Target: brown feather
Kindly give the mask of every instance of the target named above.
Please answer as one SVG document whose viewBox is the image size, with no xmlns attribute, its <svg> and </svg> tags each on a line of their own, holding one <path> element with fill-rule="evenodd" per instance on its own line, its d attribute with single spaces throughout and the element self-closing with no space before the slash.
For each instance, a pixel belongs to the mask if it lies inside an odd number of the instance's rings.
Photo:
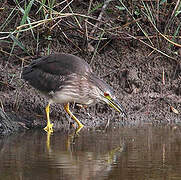
<svg viewBox="0 0 181 180">
<path fill-rule="evenodd" d="M 70 75 L 74 73 L 85 76 L 93 72 L 92 71 L 92 70 L 88 63 L 76 56 L 68 54 L 51 54 L 53 55 L 46 56 L 36 60 L 32 62 L 29 66 L 24 68 L 23 70 L 22 77 L 27 81 L 35 88 L 45 93 L 49 93 L 49 92 L 58 90 L 65 83 L 65 79 L 69 78 Z"/>
</svg>

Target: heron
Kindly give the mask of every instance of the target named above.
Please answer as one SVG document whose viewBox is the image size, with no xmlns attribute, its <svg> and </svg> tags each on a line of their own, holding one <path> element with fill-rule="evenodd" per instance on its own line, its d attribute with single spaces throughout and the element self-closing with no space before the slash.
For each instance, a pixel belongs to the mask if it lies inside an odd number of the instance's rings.
<svg viewBox="0 0 181 180">
<path fill-rule="evenodd" d="M 55 54 L 47 55 L 31 62 L 29 65 L 24 67 L 22 73 L 22 78 L 29 83 L 29 84 L 42 93 L 48 98 L 48 104 L 46 107 L 47 124 L 44 130 L 48 132 L 53 132 L 53 124 L 50 120 L 50 105 L 54 103 L 59 103 L 64 105 L 64 108 L 68 115 L 76 122 L 78 126 L 75 133 L 78 133 L 82 129 L 84 125 L 78 120 L 70 110 L 69 105 L 71 103 L 75 103 L 85 105 L 89 105 L 98 102 L 103 102 L 109 105 L 117 111 L 124 117 L 128 116 L 127 115 L 122 105 L 118 101 L 112 88 L 95 74 L 92 70 L 89 64 L 84 60 L 74 55 L 70 54 L 60 53 Z"/>
</svg>

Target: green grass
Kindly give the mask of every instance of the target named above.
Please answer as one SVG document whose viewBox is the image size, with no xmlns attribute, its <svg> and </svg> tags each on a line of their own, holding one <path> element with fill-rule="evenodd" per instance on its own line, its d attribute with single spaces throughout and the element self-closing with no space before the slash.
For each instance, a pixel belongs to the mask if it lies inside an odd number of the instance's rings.
<svg viewBox="0 0 181 180">
<path fill-rule="evenodd" d="M 180 48 L 180 44 L 179 44 L 181 23 L 180 19 L 181 11 L 181 3 L 177 2 L 168 3 L 164 0 L 158 1 L 125 1 L 121 0 L 113 1 L 108 4 L 107 11 L 104 12 L 103 18 L 99 21 L 97 21 L 96 13 L 100 13 L 104 3 L 97 1 L 91 1 L 87 3 L 87 9 L 77 10 L 76 2 L 72 1 L 40 0 L 23 0 L 25 1 L 15 0 L 15 4 L 8 9 L 4 8 L 3 13 L 7 13 L 6 17 L 0 26 L 0 40 L 8 43 L 11 48 L 10 54 L 13 54 L 15 48 L 20 48 L 25 53 L 29 55 L 34 54 L 41 48 L 42 40 L 47 41 L 46 46 L 47 54 L 51 53 L 52 46 L 52 42 L 57 41 L 54 34 L 60 33 L 62 38 L 72 44 L 77 50 L 81 50 L 77 45 L 76 39 L 71 39 L 71 34 L 75 34 L 81 39 L 85 39 L 88 43 L 95 40 L 99 42 L 95 44 L 93 56 L 99 51 L 99 46 L 100 42 L 113 36 L 120 40 L 122 32 L 129 36 L 153 49 L 153 51 L 162 52 L 162 55 L 175 59 L 176 52 L 176 48 Z M 119 23 L 119 18 L 125 20 L 124 24 Z M 34 48 L 27 44 L 27 39 L 30 44 L 34 44 Z M 93 28 L 94 30 L 92 35 L 91 33 Z M 104 19 L 108 16 L 108 20 Z M 115 17 L 112 16 L 113 13 Z"/>
</svg>

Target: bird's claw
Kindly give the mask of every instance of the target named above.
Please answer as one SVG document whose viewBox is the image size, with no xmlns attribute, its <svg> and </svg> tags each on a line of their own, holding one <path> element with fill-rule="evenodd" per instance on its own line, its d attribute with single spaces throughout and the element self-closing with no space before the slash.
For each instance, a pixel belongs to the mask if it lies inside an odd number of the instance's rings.
<svg viewBox="0 0 181 180">
<path fill-rule="evenodd" d="M 47 125 L 44 129 L 45 131 L 49 133 L 53 133 L 53 123 L 49 123 L 51 124 L 47 124 Z"/>
<path fill-rule="evenodd" d="M 78 137 L 79 135 L 80 130 L 85 126 L 83 124 L 79 124 L 79 125 L 75 132 L 75 133 Z"/>
</svg>

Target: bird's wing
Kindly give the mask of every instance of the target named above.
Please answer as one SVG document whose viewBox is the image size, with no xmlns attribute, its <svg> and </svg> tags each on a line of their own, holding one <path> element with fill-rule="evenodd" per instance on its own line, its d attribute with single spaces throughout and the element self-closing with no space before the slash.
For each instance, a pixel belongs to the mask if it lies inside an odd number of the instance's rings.
<svg viewBox="0 0 181 180">
<path fill-rule="evenodd" d="M 92 72 L 92 70 L 88 63 L 86 62 L 82 59 L 76 56 L 68 54 L 51 54 L 53 55 L 46 56 L 39 59 L 33 62 L 33 63 L 29 65 L 33 67 L 31 68 L 36 68 L 40 69 L 44 72 L 51 73 L 49 74 L 61 75 L 65 76 L 75 73 L 83 75 Z"/>
<path fill-rule="evenodd" d="M 91 73 L 92 71 L 88 63 L 85 62 L 85 61 L 78 57 L 72 55 L 66 54 L 55 54 L 47 56 L 46 56 L 36 60 L 32 62 L 29 66 L 24 68 L 22 74 L 23 79 L 24 79 L 30 83 L 33 87 L 45 93 L 49 93 L 49 92 L 58 90 L 63 85 L 65 84 L 65 80 L 69 78 L 72 74 L 76 74 L 85 76 Z"/>
</svg>

